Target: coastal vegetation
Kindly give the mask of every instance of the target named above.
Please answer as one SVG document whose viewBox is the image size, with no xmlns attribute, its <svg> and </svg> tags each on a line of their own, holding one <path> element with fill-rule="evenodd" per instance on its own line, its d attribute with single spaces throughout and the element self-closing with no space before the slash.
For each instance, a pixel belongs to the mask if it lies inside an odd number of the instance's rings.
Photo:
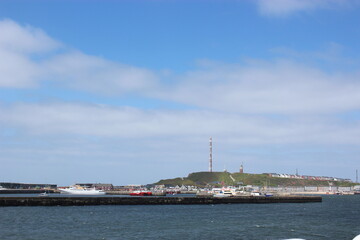
<svg viewBox="0 0 360 240">
<path fill-rule="evenodd" d="M 272 177 L 267 174 L 234 173 L 226 172 L 195 172 L 191 173 L 186 177 L 181 178 L 181 177 L 170 179 L 164 179 L 157 182 L 156 185 L 168 185 L 173 186 L 190 185 L 202 187 L 211 186 L 234 185 L 247 185 L 276 187 L 280 186 L 282 187 L 293 186 L 315 186 L 319 187 L 328 186 L 348 187 L 356 185 L 355 183 L 343 181 L 326 181 L 314 180 L 300 179 L 288 178 Z"/>
</svg>

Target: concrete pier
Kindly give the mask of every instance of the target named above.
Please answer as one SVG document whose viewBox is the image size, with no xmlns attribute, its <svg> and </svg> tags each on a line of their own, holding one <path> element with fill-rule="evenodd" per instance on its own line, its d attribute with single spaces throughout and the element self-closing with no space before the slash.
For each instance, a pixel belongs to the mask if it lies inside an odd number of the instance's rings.
<svg viewBox="0 0 360 240">
<path fill-rule="evenodd" d="M 225 197 L 221 198 L 207 197 L 0 197 L 0 207 L 3 206 L 75 206 L 98 205 L 172 205 L 177 205 L 181 204 L 185 205 L 194 204 L 232 204 L 251 203 L 255 204 L 276 203 L 299 203 L 322 202 L 322 197 L 318 196 L 291 196 L 281 197 L 245 196 L 240 197 Z"/>
<path fill-rule="evenodd" d="M 47 193 L 59 193 L 59 191 L 52 189 L 5 189 L 0 191 L 0 194 L 38 194 L 46 192 Z"/>
</svg>

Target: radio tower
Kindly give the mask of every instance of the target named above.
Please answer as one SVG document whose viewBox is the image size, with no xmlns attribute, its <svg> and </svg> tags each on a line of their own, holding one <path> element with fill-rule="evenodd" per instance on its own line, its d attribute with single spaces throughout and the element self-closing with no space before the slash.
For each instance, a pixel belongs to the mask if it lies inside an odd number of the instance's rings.
<svg viewBox="0 0 360 240">
<path fill-rule="evenodd" d="M 212 137 L 210 137 L 209 144 L 210 149 L 209 162 L 209 172 L 212 172 Z"/>
</svg>

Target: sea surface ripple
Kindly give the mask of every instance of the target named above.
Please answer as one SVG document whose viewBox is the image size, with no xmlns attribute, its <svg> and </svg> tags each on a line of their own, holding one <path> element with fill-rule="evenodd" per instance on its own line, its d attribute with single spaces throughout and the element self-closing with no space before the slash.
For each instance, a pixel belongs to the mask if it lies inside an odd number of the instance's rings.
<svg viewBox="0 0 360 240">
<path fill-rule="evenodd" d="M 110 240 L 117 239 L 241 239 L 258 240 L 262 239 L 277 240 L 292 239 L 319 240 L 324 239 L 351 240 L 360 233 L 360 195 L 352 196 L 324 196 L 322 203 L 276 204 L 233 204 L 211 205 L 155 205 L 133 206 L 98 206 L 54 207 L 0 207 L 0 239 L 4 240 L 33 239 L 39 240 L 46 239 L 104 239 Z"/>
</svg>

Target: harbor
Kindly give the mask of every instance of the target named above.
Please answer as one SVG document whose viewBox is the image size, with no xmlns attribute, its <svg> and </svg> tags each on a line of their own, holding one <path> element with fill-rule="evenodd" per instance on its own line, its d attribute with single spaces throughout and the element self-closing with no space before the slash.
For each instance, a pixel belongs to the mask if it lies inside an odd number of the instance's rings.
<svg viewBox="0 0 360 240">
<path fill-rule="evenodd" d="M 1 190 L 0 193 L 1 195 L 6 194 L 33 194 L 48 193 L 59 193 L 59 191 L 55 189 L 3 189 L 5 190 Z"/>
<path fill-rule="evenodd" d="M 99 205 L 191 205 L 200 204 L 204 205 L 215 204 L 257 204 L 280 203 L 305 203 L 322 202 L 322 197 L 318 196 L 278 196 L 274 197 L 256 196 L 228 197 L 219 198 L 211 197 L 52 197 L 48 196 L 46 197 L 0 197 L 0 207 L 19 206 L 76 206 Z"/>
</svg>

